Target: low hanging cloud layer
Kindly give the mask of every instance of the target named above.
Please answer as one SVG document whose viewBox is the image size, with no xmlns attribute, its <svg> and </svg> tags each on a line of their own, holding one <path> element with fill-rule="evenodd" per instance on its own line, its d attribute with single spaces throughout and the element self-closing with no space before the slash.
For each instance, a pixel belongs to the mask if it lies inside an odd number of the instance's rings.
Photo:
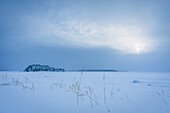
<svg viewBox="0 0 170 113">
<path fill-rule="evenodd" d="M 74 46 L 89 47 L 87 48 L 94 47 L 103 47 L 110 48 L 125 54 L 129 53 L 133 53 L 137 54 L 150 52 L 155 50 L 155 48 L 159 45 L 160 41 L 153 37 L 151 33 L 153 26 L 155 22 L 154 15 L 149 16 L 147 22 L 146 20 L 140 20 L 140 16 L 137 15 L 133 16 L 133 13 L 129 13 L 129 16 L 124 16 L 127 18 L 121 19 L 114 16 L 114 11 L 112 17 L 107 22 L 107 16 L 105 20 L 103 16 L 101 20 L 95 20 L 94 17 L 97 15 L 90 16 L 92 20 L 87 13 L 91 10 L 87 10 L 81 14 L 81 11 L 77 12 L 76 13 L 74 8 L 66 8 L 62 8 L 62 10 L 50 9 L 44 12 L 25 16 L 24 19 L 27 23 L 27 31 L 30 36 L 30 40 L 34 40 L 34 42 L 38 42 L 40 44 L 48 46 Z M 142 16 L 146 16 L 144 13 Z M 148 21 L 152 20 L 152 23 Z"/>
</svg>

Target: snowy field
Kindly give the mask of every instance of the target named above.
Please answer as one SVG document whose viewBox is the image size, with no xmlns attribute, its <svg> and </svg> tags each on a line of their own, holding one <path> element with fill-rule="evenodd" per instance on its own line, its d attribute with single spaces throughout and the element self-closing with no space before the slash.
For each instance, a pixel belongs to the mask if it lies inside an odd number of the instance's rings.
<svg viewBox="0 0 170 113">
<path fill-rule="evenodd" d="M 82 72 L 0 72 L 0 113 L 109 113 L 107 112 L 116 113 L 170 113 L 170 73 L 142 73 L 120 72 Z"/>
</svg>

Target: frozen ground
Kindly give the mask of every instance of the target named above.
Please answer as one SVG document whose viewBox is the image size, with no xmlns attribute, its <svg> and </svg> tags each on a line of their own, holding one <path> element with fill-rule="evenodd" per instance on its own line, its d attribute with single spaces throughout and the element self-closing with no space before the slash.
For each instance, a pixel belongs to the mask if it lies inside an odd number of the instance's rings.
<svg viewBox="0 0 170 113">
<path fill-rule="evenodd" d="M 17 72 L 0 72 L 0 113 L 109 113 L 107 112 L 116 113 L 170 113 L 170 73 L 145 73 L 115 72 L 85 72 L 83 73 L 77 72 Z"/>
</svg>

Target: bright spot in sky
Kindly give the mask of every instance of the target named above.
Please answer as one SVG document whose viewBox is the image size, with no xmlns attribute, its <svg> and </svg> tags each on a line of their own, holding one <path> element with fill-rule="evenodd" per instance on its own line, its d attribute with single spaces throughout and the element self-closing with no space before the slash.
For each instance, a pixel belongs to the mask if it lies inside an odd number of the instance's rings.
<svg viewBox="0 0 170 113">
<path fill-rule="evenodd" d="M 142 51 L 142 49 L 140 48 L 136 48 L 137 53 L 141 53 Z"/>
<path fill-rule="evenodd" d="M 58 22 L 54 22 L 49 19 L 43 20 L 43 22 L 42 23 L 38 17 L 38 19 L 34 18 L 35 19 L 31 19 L 31 22 L 34 22 L 36 26 L 39 30 L 37 30 L 40 36 L 36 37 L 38 42 L 42 41 L 44 45 L 53 46 L 57 45 L 72 46 L 78 46 L 91 48 L 92 47 L 103 47 L 110 48 L 124 54 L 141 54 L 149 52 L 153 50 L 153 45 L 154 47 L 155 42 L 153 42 L 153 38 L 149 36 L 147 31 L 146 28 L 141 27 L 138 23 L 133 25 L 125 24 L 114 24 L 116 23 L 110 24 L 106 24 L 104 23 L 100 24 L 93 22 L 76 19 L 63 20 Z"/>
</svg>

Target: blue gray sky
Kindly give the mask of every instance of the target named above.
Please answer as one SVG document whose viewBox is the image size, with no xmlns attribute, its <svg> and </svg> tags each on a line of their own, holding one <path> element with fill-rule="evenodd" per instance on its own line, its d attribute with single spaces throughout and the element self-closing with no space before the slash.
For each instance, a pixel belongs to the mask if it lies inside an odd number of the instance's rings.
<svg viewBox="0 0 170 113">
<path fill-rule="evenodd" d="M 168 0 L 92 0 L 0 0 L 0 70 L 22 70 L 30 64 L 38 63 L 41 64 L 47 64 L 56 67 L 62 67 L 66 69 L 80 69 L 84 68 L 88 69 L 95 68 L 101 68 L 118 69 L 132 71 L 147 71 L 166 72 L 170 71 L 170 37 L 169 39 L 170 33 L 170 1 Z"/>
</svg>

